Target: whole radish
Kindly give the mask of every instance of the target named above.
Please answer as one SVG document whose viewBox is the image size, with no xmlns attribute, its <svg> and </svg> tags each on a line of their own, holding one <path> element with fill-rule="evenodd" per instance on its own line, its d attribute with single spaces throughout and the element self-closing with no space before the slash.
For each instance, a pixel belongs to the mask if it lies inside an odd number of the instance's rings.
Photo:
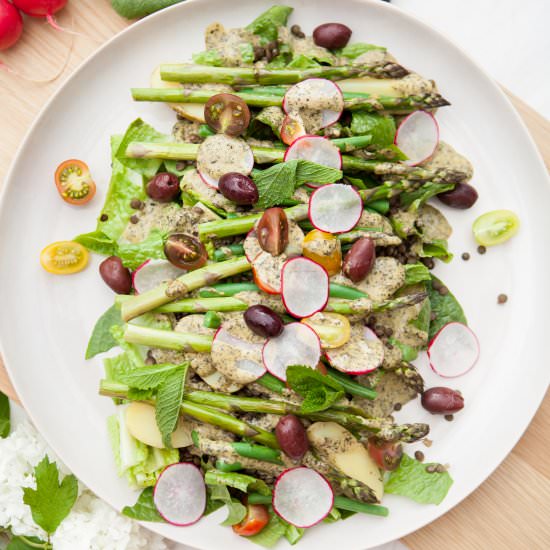
<svg viewBox="0 0 550 550">
<path fill-rule="evenodd" d="M 13 0 L 14 5 L 27 15 L 35 17 L 45 17 L 49 19 L 54 14 L 64 8 L 67 3 L 67 0 Z"/>
<path fill-rule="evenodd" d="M 10 47 L 16 43 L 20 37 L 23 29 L 23 21 L 20 13 L 11 3 L 6 0 L 0 0 L 0 50 L 4 50 Z"/>
</svg>

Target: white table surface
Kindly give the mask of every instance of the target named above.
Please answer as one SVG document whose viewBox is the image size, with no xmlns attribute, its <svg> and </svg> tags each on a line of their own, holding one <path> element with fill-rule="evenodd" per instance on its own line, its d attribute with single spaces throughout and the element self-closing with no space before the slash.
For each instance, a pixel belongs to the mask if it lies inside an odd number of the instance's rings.
<svg viewBox="0 0 550 550">
<path fill-rule="evenodd" d="M 547 58 L 550 53 L 550 0 L 392 0 L 394 5 L 418 17 L 444 33 L 460 46 L 494 78 L 550 120 L 550 66 Z M 14 425 L 26 417 L 21 408 L 14 406 L 13 413 Z M 380 547 L 376 550 L 403 550 L 406 546 L 396 542 Z M 174 550 L 191 550 L 183 545 L 174 545 Z"/>
</svg>

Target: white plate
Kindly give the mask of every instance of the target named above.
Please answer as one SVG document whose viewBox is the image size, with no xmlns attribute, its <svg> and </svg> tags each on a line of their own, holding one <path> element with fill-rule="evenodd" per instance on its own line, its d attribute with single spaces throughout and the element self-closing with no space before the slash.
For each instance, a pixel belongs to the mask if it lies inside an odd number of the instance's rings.
<svg viewBox="0 0 550 550">
<path fill-rule="evenodd" d="M 423 366 L 428 385 L 443 384 L 462 389 L 467 405 L 452 424 L 427 414 L 414 402 L 400 416 L 431 423 L 434 446 L 424 450 L 428 458 L 450 464 L 455 483 L 441 506 L 422 506 L 401 498 L 389 496 L 384 501 L 392 510 L 388 519 L 358 515 L 338 524 L 317 526 L 299 543 L 302 549 L 333 549 L 345 540 L 347 550 L 371 547 L 402 536 L 430 522 L 466 497 L 497 467 L 522 434 L 537 409 L 549 381 L 545 349 L 549 287 L 548 252 L 543 240 L 550 234 L 549 216 L 546 211 L 550 196 L 545 168 L 517 115 L 492 81 L 454 45 L 425 25 L 381 1 L 295 0 L 293 20 L 309 33 L 319 22 L 336 21 L 347 23 L 354 31 L 354 39 L 386 45 L 403 64 L 437 81 L 442 92 L 454 105 L 437 113 L 443 137 L 471 159 L 476 169 L 474 181 L 480 192 L 480 201 L 470 211 L 445 211 L 456 230 L 449 244 L 458 257 L 450 266 L 439 266 L 437 272 L 458 296 L 482 345 L 480 363 L 466 376 L 451 382 L 439 379 Z M 109 182 L 109 135 L 121 132 L 138 115 L 168 134 L 175 117 L 165 106 L 131 102 L 129 87 L 148 85 L 149 74 L 159 62 L 187 59 L 192 52 L 203 49 L 202 34 L 206 25 L 216 19 L 233 28 L 247 23 L 272 3 L 268 0 L 241 0 L 230 5 L 220 0 L 191 0 L 143 20 L 113 39 L 77 71 L 44 109 L 21 147 L 5 184 L 0 220 L 2 266 L 0 288 L 2 351 L 13 383 L 33 421 L 64 462 L 90 489 L 119 509 L 137 498 L 116 475 L 104 421 L 114 408 L 109 399 L 97 396 L 102 361 L 84 362 L 86 343 L 97 317 L 112 303 L 112 294 L 97 275 L 98 257 L 81 275 L 62 277 L 49 275 L 39 267 L 39 252 L 46 244 L 92 230 Z M 479 257 L 469 230 L 474 217 L 495 207 L 515 209 L 522 221 L 521 233 L 511 241 Z M 68 157 L 86 160 L 98 185 L 97 198 L 87 207 L 73 208 L 60 201 L 52 181 L 57 164 Z M 200 548 L 251 549 L 250 544 L 219 525 L 220 513 L 189 528 L 151 525 L 160 534 Z M 498 307 L 495 297 L 503 291 L 510 296 L 508 304 Z M 473 259 L 464 263 L 458 255 L 467 249 Z"/>
</svg>

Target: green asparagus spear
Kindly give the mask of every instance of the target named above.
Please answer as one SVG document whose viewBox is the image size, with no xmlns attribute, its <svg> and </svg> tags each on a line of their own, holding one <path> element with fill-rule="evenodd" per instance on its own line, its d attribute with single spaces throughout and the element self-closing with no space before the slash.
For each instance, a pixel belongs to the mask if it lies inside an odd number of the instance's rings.
<svg viewBox="0 0 550 550">
<path fill-rule="evenodd" d="M 163 64 L 160 68 L 162 80 L 186 83 L 218 83 L 232 85 L 257 84 L 266 85 L 293 84 L 309 78 L 318 77 L 336 80 L 353 77 L 370 76 L 382 78 L 400 78 L 408 74 L 408 71 L 396 63 L 391 62 L 381 65 L 372 67 L 366 66 L 337 66 L 333 67 L 323 66 L 306 69 L 260 69 L 253 67 L 219 67 L 185 64 Z"/>
</svg>

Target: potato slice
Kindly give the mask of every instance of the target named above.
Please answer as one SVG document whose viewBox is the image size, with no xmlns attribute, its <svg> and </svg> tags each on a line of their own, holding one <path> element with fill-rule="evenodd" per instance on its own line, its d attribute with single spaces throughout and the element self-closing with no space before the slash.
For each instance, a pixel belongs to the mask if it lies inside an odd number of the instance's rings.
<svg viewBox="0 0 550 550">
<path fill-rule="evenodd" d="M 334 422 L 316 422 L 309 427 L 307 431 L 308 438 L 318 455 L 335 468 L 347 476 L 363 483 L 372 489 L 378 501 L 382 498 L 384 490 L 382 476 L 380 471 L 364 446 L 345 428 Z"/>
<path fill-rule="evenodd" d="M 165 448 L 162 440 L 162 436 L 157 426 L 154 406 L 145 403 L 137 402 L 131 402 L 126 409 L 126 425 L 129 432 L 134 438 L 143 443 L 152 447 L 161 448 Z M 176 429 L 172 434 L 171 439 L 173 448 L 179 448 L 189 446 L 193 444 L 191 436 L 191 428 L 185 424 L 184 419 L 180 416 Z"/>
<path fill-rule="evenodd" d="M 167 103 L 168 106 L 181 116 L 193 121 L 197 121 L 201 123 L 205 123 L 204 114 L 204 104 L 192 103 Z M 150 84 L 152 88 L 167 88 L 165 89 L 174 88 L 182 88 L 181 84 L 176 82 L 163 81 L 160 76 L 160 67 L 157 67 L 153 72 L 150 79 Z"/>
</svg>

